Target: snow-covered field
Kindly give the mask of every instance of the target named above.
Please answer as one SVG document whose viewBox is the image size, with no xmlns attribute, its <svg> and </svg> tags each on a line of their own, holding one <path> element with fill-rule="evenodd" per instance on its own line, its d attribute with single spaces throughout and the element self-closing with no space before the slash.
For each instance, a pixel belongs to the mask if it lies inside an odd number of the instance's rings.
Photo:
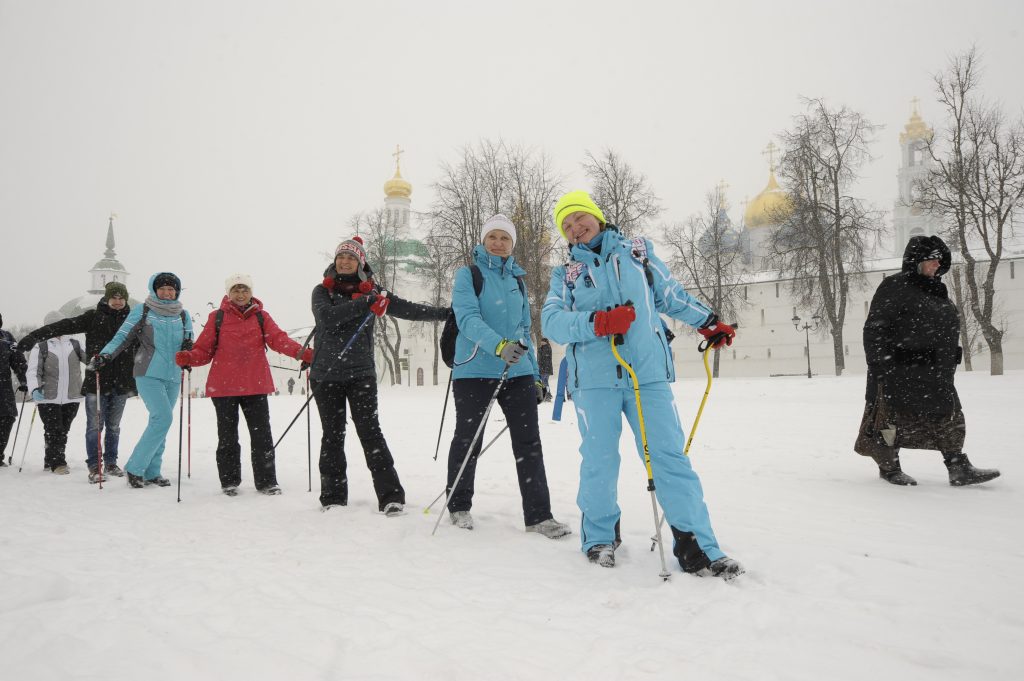
<svg viewBox="0 0 1024 681">
<path fill-rule="evenodd" d="M 192 477 L 182 483 L 182 503 L 175 503 L 175 487 L 132 490 L 116 479 L 101 491 L 86 482 L 81 413 L 71 431 L 70 477 L 43 473 L 41 425 L 37 422 L 24 470 L 0 468 L 0 678 L 12 681 L 54 679 L 709 679 L 956 679 L 1024 679 L 1024 561 L 1020 407 L 1024 372 L 993 378 L 978 372 L 957 378 L 969 425 L 966 450 L 979 466 L 1002 468 L 1003 478 L 975 488 L 951 488 L 938 452 L 905 452 L 904 467 L 921 485 L 903 489 L 879 481 L 874 466 L 851 451 L 862 406 L 863 377 L 726 379 L 716 382 L 692 450 L 722 547 L 749 569 L 733 584 L 683 575 L 673 560 L 671 581 L 661 582 L 657 554 L 649 551 L 653 524 L 643 469 L 627 430 L 620 487 L 624 542 L 613 571 L 589 564 L 579 551 L 578 535 L 555 541 L 523 532 L 512 458 L 505 437 L 481 459 L 472 533 L 442 523 L 436 537 L 429 534 L 436 516 L 421 511 L 444 488 L 444 460 L 432 461 L 444 388 L 382 388 L 382 422 L 409 497 L 408 514 L 392 519 L 379 514 L 356 439 L 349 442 L 350 506 L 320 513 L 315 472 L 318 428 L 314 417 L 314 491 L 307 493 L 305 418 L 277 453 L 282 497 L 257 495 L 244 453 L 245 488 L 237 499 L 220 495 L 214 459 L 216 432 L 211 403 L 193 399 Z M 541 419 L 555 517 L 579 526 L 575 501 L 578 435 L 570 402 L 561 424 Z M 701 375 L 675 385 L 682 419 L 691 422 L 704 386 Z M 122 464 L 146 421 L 142 403 L 130 401 L 122 429 Z M 280 433 L 302 402 L 299 396 L 271 398 L 275 430 Z M 163 471 L 174 479 L 177 463 L 177 429 L 174 424 Z"/>
</svg>

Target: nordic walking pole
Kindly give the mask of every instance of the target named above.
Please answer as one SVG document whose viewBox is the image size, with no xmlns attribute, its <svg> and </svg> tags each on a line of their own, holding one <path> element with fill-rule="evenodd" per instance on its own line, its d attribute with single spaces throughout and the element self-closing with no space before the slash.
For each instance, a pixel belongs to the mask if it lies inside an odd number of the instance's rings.
<svg viewBox="0 0 1024 681">
<path fill-rule="evenodd" d="M 96 387 L 96 413 L 97 435 L 97 460 L 98 486 L 99 491 L 103 489 L 103 454 L 101 442 L 103 425 L 101 414 L 101 397 L 100 374 L 99 370 L 94 371 Z"/>
<path fill-rule="evenodd" d="M 23 397 L 15 431 L 14 439 L 11 445 L 10 454 L 7 461 L 8 465 L 12 464 L 19 432 L 26 401 L 28 394 L 27 390 L 23 393 Z M 0 456 L 2 456 L 1 452 Z"/>
<path fill-rule="evenodd" d="M 27 434 L 19 467 L 19 474 L 22 470 L 33 428 L 35 417 L 38 410 L 38 406 L 34 404 L 34 409 L 30 421 L 30 425 Z"/>
<path fill-rule="evenodd" d="M 307 423 L 307 457 L 308 479 L 308 492 L 312 491 L 311 458 L 311 410 L 307 409 L 306 411 Z M 306 374 L 306 391 L 308 395 L 310 392 L 310 387 L 309 370 L 307 367 Z"/>
<path fill-rule="evenodd" d="M 437 442 L 435 449 L 434 461 L 437 461 L 438 456 L 444 421 L 452 383 L 452 375 L 450 372 L 447 386 L 446 393 L 439 430 Z"/>
<path fill-rule="evenodd" d="M 698 346 L 698 351 L 702 353 L 707 380 L 706 388 L 693 424 L 684 449 L 684 456 L 689 456 L 689 451 L 711 389 L 712 383 L 712 373 L 708 361 L 711 345 L 708 341 L 702 341 Z M 655 543 L 659 541 L 658 537 L 651 537 L 652 542 L 651 551 L 655 549 Z M 663 525 L 665 518 L 663 513 L 658 525 L 659 529 Z"/>
<path fill-rule="evenodd" d="M 487 451 L 508 428 L 507 423 L 498 434 L 494 436 L 494 438 L 484 446 L 478 455 L 478 459 Z M 429 506 L 424 509 L 424 514 L 428 514 L 433 507 L 441 498 L 445 496 L 447 489 L 445 489 L 433 500 Z"/>
<path fill-rule="evenodd" d="M 665 559 L 663 544 L 661 538 L 661 532 L 655 486 L 651 464 L 649 450 L 638 379 L 632 367 L 621 356 L 616 348 L 617 341 L 622 341 L 622 337 L 617 334 L 613 334 L 610 339 L 611 350 L 619 363 L 629 374 L 633 385 L 643 450 L 644 462 L 648 478 L 648 487 L 651 497 L 653 516 L 656 528 L 657 543 L 660 550 L 661 570 L 660 577 L 666 581 L 670 578 Z"/>
<path fill-rule="evenodd" d="M 308 395 L 306 401 L 273 446 L 275 451 L 280 443 L 284 438 L 301 415 L 303 411 L 307 409 L 314 396 L 315 389 L 307 390 Z M 370 320 L 374 315 L 374 311 L 369 311 L 366 316 L 343 348 L 341 352 L 335 359 L 336 361 L 341 359 L 348 350 Z M 314 356 L 314 362 L 318 359 Z"/>
<path fill-rule="evenodd" d="M 456 477 L 450 489 L 446 489 L 447 495 L 445 501 L 446 509 L 452 495 L 462 475 L 475 446 L 479 440 L 481 436 L 488 417 L 501 389 L 506 381 L 511 364 L 506 363 L 503 371 L 493 394 L 488 403 L 476 432 L 463 460 Z M 445 513 L 438 513 L 438 519 L 435 524 L 431 534 L 433 537 Z"/>
<path fill-rule="evenodd" d="M 180 503 L 181 499 L 181 480 L 182 460 L 183 438 L 184 412 L 184 405 L 185 369 L 181 369 L 180 386 L 179 411 L 179 448 L 178 457 L 177 490 L 177 502 Z"/>
<path fill-rule="evenodd" d="M 191 369 L 189 366 L 188 371 L 188 384 L 186 401 L 187 399 L 187 463 L 188 478 L 191 479 Z"/>
</svg>

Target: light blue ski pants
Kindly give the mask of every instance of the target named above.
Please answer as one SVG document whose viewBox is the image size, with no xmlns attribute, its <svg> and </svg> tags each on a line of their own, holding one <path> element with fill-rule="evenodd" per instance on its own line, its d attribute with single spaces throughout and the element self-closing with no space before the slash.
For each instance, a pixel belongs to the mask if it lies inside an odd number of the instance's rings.
<svg viewBox="0 0 1024 681">
<path fill-rule="evenodd" d="M 131 456 L 124 467 L 127 472 L 148 480 L 155 478 L 160 475 L 162 459 L 167 434 L 172 424 L 174 407 L 178 398 L 180 387 L 180 379 L 172 381 L 148 377 L 135 377 L 137 390 L 149 413 L 148 423 Z"/>
<path fill-rule="evenodd" d="M 593 546 L 613 543 L 617 524 L 621 514 L 617 501 L 618 476 L 620 463 L 619 446 L 623 413 L 633 432 L 637 450 L 642 458 L 643 450 L 634 391 L 630 389 L 578 389 L 572 394 L 582 438 L 580 480 L 577 502 L 582 513 L 581 534 L 583 552 Z M 668 523 L 676 529 L 694 534 L 700 547 L 711 561 L 724 556 L 712 529 L 699 478 L 684 453 L 685 438 L 669 383 L 642 384 L 640 393 L 657 499 L 665 513 Z M 643 479 L 638 477 L 635 487 L 639 495 L 646 489 Z"/>
</svg>

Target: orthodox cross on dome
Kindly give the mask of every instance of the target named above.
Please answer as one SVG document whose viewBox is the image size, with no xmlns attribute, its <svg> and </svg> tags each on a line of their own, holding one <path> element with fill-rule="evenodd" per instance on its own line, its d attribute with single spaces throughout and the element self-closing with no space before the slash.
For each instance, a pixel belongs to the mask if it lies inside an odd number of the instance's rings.
<svg viewBox="0 0 1024 681">
<path fill-rule="evenodd" d="M 405 152 L 399 147 L 401 146 L 396 144 L 395 152 L 392 154 L 396 160 L 396 172 L 400 171 L 400 155 Z"/>
<path fill-rule="evenodd" d="M 767 156 L 769 160 L 769 164 L 770 172 L 773 173 L 775 168 L 775 156 L 779 149 L 771 140 L 762 152 L 762 155 Z"/>
<path fill-rule="evenodd" d="M 911 99 L 912 111 L 912 115 L 918 115 L 919 111 L 918 106 L 920 102 L 919 98 L 915 96 Z"/>
<path fill-rule="evenodd" d="M 726 208 L 726 192 L 730 185 L 722 178 L 716 188 L 718 196 L 718 206 L 720 210 Z"/>
</svg>

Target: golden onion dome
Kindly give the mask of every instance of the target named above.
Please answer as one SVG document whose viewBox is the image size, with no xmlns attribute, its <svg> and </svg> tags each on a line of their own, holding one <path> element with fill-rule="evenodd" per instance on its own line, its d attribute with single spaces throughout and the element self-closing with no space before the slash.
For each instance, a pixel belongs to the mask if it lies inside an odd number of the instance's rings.
<svg viewBox="0 0 1024 681">
<path fill-rule="evenodd" d="M 909 141 L 928 140 L 932 137 L 933 132 L 925 123 L 917 111 L 915 106 L 914 110 L 909 120 L 899 138 L 900 144 L 903 144 Z"/>
<path fill-rule="evenodd" d="M 791 207 L 790 199 L 778 184 L 773 171 L 771 171 L 768 184 L 765 189 L 756 196 L 748 204 L 744 216 L 745 227 L 749 229 L 763 227 L 778 224 L 788 217 Z"/>
<path fill-rule="evenodd" d="M 412 191 L 412 185 L 401 176 L 399 167 L 396 164 L 396 168 L 394 176 L 384 184 L 384 192 L 388 198 L 399 198 L 410 199 Z"/>
</svg>

